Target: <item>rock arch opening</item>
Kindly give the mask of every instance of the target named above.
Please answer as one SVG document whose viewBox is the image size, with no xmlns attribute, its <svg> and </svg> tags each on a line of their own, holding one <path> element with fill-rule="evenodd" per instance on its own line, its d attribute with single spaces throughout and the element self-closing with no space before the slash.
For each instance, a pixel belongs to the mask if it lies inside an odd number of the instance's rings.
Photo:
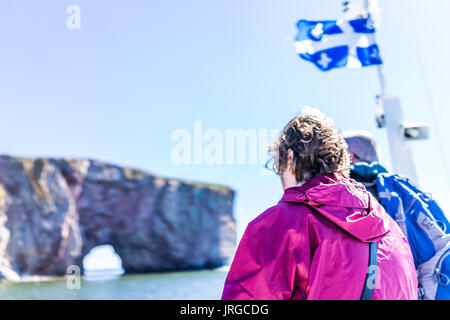
<svg viewBox="0 0 450 320">
<path fill-rule="evenodd" d="M 83 269 L 84 271 L 83 276 L 88 279 L 104 279 L 118 277 L 124 274 L 125 272 L 122 264 L 122 260 L 115 250 L 113 246 L 109 244 L 104 244 L 96 246 L 89 251 L 87 255 L 83 259 Z"/>
</svg>

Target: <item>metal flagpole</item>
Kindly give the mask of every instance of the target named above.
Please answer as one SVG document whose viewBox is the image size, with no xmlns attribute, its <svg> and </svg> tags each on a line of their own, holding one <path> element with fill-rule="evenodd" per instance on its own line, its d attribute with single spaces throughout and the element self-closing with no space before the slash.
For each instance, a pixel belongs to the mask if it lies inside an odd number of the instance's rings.
<svg viewBox="0 0 450 320">
<path fill-rule="evenodd" d="M 383 64 L 378 64 L 377 67 L 378 76 L 380 84 L 381 93 L 381 97 L 383 97 L 385 95 L 386 91 L 386 86 L 385 82 L 384 71 L 382 65 Z"/>
<path fill-rule="evenodd" d="M 385 79 L 383 66 L 382 64 L 378 64 L 377 66 L 376 64 L 378 76 L 380 85 L 381 93 L 381 97 L 383 97 L 385 95 L 386 91 L 386 84 Z M 369 15 L 370 13 L 370 0 L 364 0 L 364 4 L 366 13 Z"/>
</svg>

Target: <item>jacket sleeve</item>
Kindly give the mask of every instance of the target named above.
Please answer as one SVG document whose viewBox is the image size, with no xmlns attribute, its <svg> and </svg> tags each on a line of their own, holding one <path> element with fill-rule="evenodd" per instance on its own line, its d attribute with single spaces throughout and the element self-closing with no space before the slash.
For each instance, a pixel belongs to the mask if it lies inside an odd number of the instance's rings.
<svg viewBox="0 0 450 320">
<path fill-rule="evenodd" d="M 248 226 L 240 242 L 226 280 L 222 298 L 224 300 L 281 300 L 289 299 L 293 296 L 296 264 L 295 260 L 297 255 L 293 251 L 292 239 L 295 235 L 292 230 L 288 232 L 284 227 L 270 222 L 253 221 Z"/>
</svg>

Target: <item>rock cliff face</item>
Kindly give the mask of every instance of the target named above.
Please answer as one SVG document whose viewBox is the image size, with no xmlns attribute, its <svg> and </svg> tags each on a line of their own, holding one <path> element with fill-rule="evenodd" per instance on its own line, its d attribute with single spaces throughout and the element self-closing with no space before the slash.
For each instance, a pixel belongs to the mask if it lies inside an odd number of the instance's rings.
<svg viewBox="0 0 450 320">
<path fill-rule="evenodd" d="M 2 156 L 0 160 L 0 276 L 8 278 L 27 275 L 65 275 L 68 265 L 78 265 L 81 269 L 83 257 L 94 247 L 103 244 L 111 244 L 122 259 L 123 266 L 126 272 L 148 272 L 217 267 L 229 262 L 234 250 L 236 238 L 235 225 L 232 213 L 234 191 L 225 187 L 208 185 L 158 177 L 141 171 L 90 160 L 44 159 L 32 159 Z"/>
</svg>

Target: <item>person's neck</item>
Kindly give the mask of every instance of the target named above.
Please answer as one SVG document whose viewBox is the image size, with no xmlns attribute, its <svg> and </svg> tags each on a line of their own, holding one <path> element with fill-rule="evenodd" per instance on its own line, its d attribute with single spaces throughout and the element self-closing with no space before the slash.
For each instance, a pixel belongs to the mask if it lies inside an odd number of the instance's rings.
<svg viewBox="0 0 450 320">
<path fill-rule="evenodd" d="M 303 181 L 297 182 L 293 176 L 292 178 L 282 181 L 283 189 L 285 190 L 292 187 L 297 187 L 303 185 L 304 183 Z"/>
</svg>

